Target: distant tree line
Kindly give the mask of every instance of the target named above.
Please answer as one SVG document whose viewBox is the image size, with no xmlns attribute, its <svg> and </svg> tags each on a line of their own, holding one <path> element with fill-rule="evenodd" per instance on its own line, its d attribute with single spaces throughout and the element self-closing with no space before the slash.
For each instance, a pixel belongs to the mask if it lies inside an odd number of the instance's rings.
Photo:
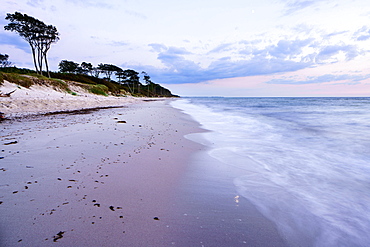
<svg viewBox="0 0 370 247">
<path fill-rule="evenodd" d="M 141 72 L 142 78 L 143 83 L 140 82 L 140 73 L 134 70 L 130 69 L 123 70 L 123 69 L 115 65 L 111 64 L 105 64 L 101 63 L 94 67 L 91 63 L 83 62 L 80 64 L 73 61 L 63 60 L 59 63 L 59 71 L 62 73 L 67 73 L 80 74 L 92 76 L 99 78 L 101 74 L 106 76 L 103 79 L 110 81 L 112 81 L 113 74 L 118 80 L 118 84 L 125 86 L 128 91 L 132 94 L 140 94 L 148 96 L 159 95 L 168 95 L 169 90 L 163 88 L 158 84 L 152 82 L 151 77 L 144 71 Z"/>
</svg>

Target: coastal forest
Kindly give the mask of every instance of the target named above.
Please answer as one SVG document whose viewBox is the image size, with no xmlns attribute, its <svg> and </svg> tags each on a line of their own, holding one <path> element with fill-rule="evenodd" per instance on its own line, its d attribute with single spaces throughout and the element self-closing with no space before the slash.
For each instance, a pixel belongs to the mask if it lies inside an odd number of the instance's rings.
<svg viewBox="0 0 370 247">
<path fill-rule="evenodd" d="M 29 15 L 16 12 L 13 14 L 7 14 L 5 19 L 10 22 L 3 28 L 8 31 L 15 32 L 27 42 L 30 46 L 35 70 L 13 67 L 8 54 L 0 54 L 0 84 L 5 80 L 28 87 L 35 83 L 42 81 L 43 84 L 50 84 L 54 86 L 59 83 L 59 88 L 65 87 L 65 81 L 71 81 L 83 84 L 91 92 L 96 94 L 121 96 L 130 95 L 138 97 L 178 97 L 170 92 L 171 91 L 152 81 L 150 76 L 144 71 L 138 72 L 132 69 L 124 69 L 112 64 L 101 63 L 94 67 L 90 62 L 83 62 L 80 64 L 73 61 L 65 60 L 60 61 L 59 66 L 59 71 L 53 72 L 49 70 L 49 66 L 47 54 L 53 44 L 57 43 L 59 39 L 59 33 L 56 27 L 52 25 L 48 25 L 41 21 Z"/>
</svg>

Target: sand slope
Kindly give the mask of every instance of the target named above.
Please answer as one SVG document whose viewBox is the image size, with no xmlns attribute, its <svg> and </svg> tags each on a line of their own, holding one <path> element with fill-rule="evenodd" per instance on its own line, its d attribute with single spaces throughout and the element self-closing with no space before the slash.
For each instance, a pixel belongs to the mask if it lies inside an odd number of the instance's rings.
<svg viewBox="0 0 370 247">
<path fill-rule="evenodd" d="M 69 86 L 72 91 L 77 93 L 77 95 L 72 95 L 68 93 L 49 87 L 37 85 L 34 85 L 29 88 L 22 87 L 16 84 L 11 83 L 7 81 L 4 81 L 3 85 L 0 86 L 0 91 L 3 93 L 8 93 L 14 90 L 17 90 L 8 97 L 0 97 L 0 112 L 4 112 L 6 117 L 10 117 L 61 111 L 66 111 L 91 108 L 117 106 L 121 106 L 141 100 L 130 96 L 126 97 L 103 96 L 91 94 L 84 89 L 75 85 L 71 85 Z"/>
</svg>

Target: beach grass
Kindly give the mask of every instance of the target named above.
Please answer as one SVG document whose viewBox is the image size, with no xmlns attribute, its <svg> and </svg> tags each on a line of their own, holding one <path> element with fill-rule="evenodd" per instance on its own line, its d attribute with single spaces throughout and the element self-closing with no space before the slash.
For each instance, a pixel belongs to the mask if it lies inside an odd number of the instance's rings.
<svg viewBox="0 0 370 247">
<path fill-rule="evenodd" d="M 6 80 L 12 83 L 17 84 L 21 86 L 26 88 L 30 88 L 34 84 L 33 80 L 29 77 L 24 76 L 16 73 L 2 73 L 3 80 Z"/>
<path fill-rule="evenodd" d="M 107 94 L 109 90 L 107 86 L 100 84 L 96 84 L 98 85 L 94 85 L 90 86 L 89 91 L 92 93 L 99 95 L 108 96 L 108 94 Z"/>
</svg>

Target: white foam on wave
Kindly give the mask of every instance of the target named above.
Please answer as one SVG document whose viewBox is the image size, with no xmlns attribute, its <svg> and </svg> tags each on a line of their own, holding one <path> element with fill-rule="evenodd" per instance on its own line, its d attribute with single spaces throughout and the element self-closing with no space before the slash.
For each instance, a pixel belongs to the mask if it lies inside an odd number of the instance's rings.
<svg viewBox="0 0 370 247">
<path fill-rule="evenodd" d="M 308 101 L 303 107 L 290 106 L 288 100 L 284 99 L 284 106 L 279 107 L 279 101 L 274 102 L 274 109 L 254 108 L 245 107 L 245 111 L 239 105 L 243 103 L 241 98 L 234 109 L 230 100 L 208 100 L 207 104 L 199 104 L 196 99 L 175 101 L 172 105 L 189 114 L 205 128 L 213 131 L 202 135 L 211 143 L 211 156 L 228 165 L 237 167 L 245 172 L 235 178 L 234 183 L 238 192 L 253 203 L 267 218 L 271 219 L 292 246 L 366 246 L 370 241 L 368 234 L 370 230 L 370 211 L 368 207 L 370 200 L 368 193 L 370 189 L 370 157 L 367 150 L 370 141 L 368 121 L 370 117 L 361 107 L 360 103 L 351 107 L 346 104 L 337 106 L 338 101 L 326 102 L 327 106 L 322 107 L 319 100 L 312 107 Z"/>
</svg>

